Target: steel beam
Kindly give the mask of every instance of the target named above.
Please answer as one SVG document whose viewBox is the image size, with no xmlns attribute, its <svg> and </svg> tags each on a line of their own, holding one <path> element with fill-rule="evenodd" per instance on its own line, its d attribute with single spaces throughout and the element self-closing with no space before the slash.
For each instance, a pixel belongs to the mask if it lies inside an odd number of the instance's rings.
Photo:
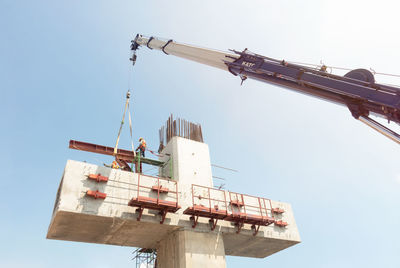
<svg viewBox="0 0 400 268">
<path fill-rule="evenodd" d="M 85 142 L 70 140 L 69 144 L 69 148 L 84 151 L 101 154 L 106 155 L 114 156 L 118 159 L 126 161 L 128 163 L 134 163 L 138 161 L 139 155 L 135 157 L 132 151 L 122 149 L 118 149 L 116 155 L 114 155 L 114 148 Z M 163 166 L 164 162 L 148 158 L 140 157 L 140 162 L 146 164 L 157 166 Z"/>
</svg>

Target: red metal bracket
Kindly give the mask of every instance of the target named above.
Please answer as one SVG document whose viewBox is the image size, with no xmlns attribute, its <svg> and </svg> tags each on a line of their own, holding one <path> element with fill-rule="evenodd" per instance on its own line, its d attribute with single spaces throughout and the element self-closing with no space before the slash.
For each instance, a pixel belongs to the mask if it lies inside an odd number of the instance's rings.
<svg viewBox="0 0 400 268">
<path fill-rule="evenodd" d="M 88 175 L 88 179 L 95 180 L 98 182 L 106 182 L 108 181 L 108 177 L 104 176 L 103 177 L 100 173 L 98 174 L 90 174 Z"/>
<path fill-rule="evenodd" d="M 216 227 L 218 220 L 218 219 L 211 218 L 209 221 L 209 222 L 211 225 L 211 230 L 213 231 Z"/>
<path fill-rule="evenodd" d="M 193 220 L 192 228 L 195 228 L 197 225 L 199 216 L 198 215 L 194 215 L 190 217 L 190 220 Z"/>
<path fill-rule="evenodd" d="M 274 225 L 281 227 L 285 227 L 289 224 L 288 223 L 281 220 L 277 221 L 276 222 L 275 220 Z"/>
<path fill-rule="evenodd" d="M 140 221 L 143 213 L 144 208 L 140 207 L 137 209 L 136 208 L 136 212 L 138 212 L 139 213 L 137 219 L 137 221 Z"/>
<path fill-rule="evenodd" d="M 231 203 L 231 205 L 240 207 L 244 205 L 245 204 L 241 201 L 237 200 L 233 200 L 229 203 Z"/>
<path fill-rule="evenodd" d="M 257 225 L 257 228 L 255 224 L 254 223 L 251 227 L 251 228 L 254 232 L 253 231 L 253 236 L 256 236 L 259 230 L 260 226 L 261 225 Z"/>
<path fill-rule="evenodd" d="M 163 224 L 165 220 L 167 212 L 167 210 L 162 210 L 158 213 L 161 215 L 161 219 L 160 224 Z"/>
<path fill-rule="evenodd" d="M 272 212 L 277 214 L 281 214 L 285 212 L 284 209 L 280 208 L 272 208 Z"/>
<path fill-rule="evenodd" d="M 86 193 L 86 195 L 93 197 L 96 199 L 100 198 L 101 199 L 105 199 L 107 195 L 108 194 L 100 192 L 97 190 L 95 191 L 89 190 Z"/>
<path fill-rule="evenodd" d="M 169 191 L 169 189 L 165 187 L 163 187 L 160 185 L 161 186 L 155 185 L 153 186 L 152 186 L 151 190 L 157 192 L 159 191 L 159 193 L 168 193 Z"/>
<path fill-rule="evenodd" d="M 237 226 L 237 230 L 236 233 L 239 234 L 241 230 L 244 225 L 244 222 L 243 221 L 239 221 L 235 223 L 235 226 Z"/>
</svg>

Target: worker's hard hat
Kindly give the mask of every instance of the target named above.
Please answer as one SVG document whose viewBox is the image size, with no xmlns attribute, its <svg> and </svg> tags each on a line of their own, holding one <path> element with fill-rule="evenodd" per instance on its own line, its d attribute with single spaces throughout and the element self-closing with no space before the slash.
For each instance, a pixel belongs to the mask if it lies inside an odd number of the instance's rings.
<svg viewBox="0 0 400 268">
<path fill-rule="evenodd" d="M 142 136 L 141 138 L 140 136 L 139 141 L 143 140 Z"/>
</svg>

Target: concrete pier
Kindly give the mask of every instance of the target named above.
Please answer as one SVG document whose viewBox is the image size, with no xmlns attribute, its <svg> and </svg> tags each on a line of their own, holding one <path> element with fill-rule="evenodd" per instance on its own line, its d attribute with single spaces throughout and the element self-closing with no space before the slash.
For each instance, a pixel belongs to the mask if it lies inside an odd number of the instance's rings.
<svg viewBox="0 0 400 268">
<path fill-rule="evenodd" d="M 255 236 L 250 224 L 244 224 L 240 232 L 233 222 L 219 219 L 215 229 L 211 230 L 208 218 L 199 217 L 197 226 L 193 228 L 193 220 L 183 213 L 188 207 L 193 206 L 192 183 L 212 188 L 212 176 L 208 148 L 206 144 L 174 136 L 164 150 L 164 162 L 172 161 L 172 168 L 160 168 L 161 175 L 173 178 L 158 181 L 156 177 L 98 166 L 92 164 L 68 160 L 57 194 L 53 214 L 48 231 L 47 238 L 54 239 L 157 249 L 159 267 L 225 267 L 225 255 L 241 256 L 262 258 L 301 242 L 292 209 L 290 204 L 271 200 L 271 207 L 282 209 L 284 213 L 269 215 L 288 223 L 285 228 L 275 224 L 261 227 Z M 135 197 L 157 198 L 157 191 L 149 190 L 158 183 L 170 191 L 167 193 L 160 193 L 159 198 L 169 202 L 177 201 L 181 208 L 174 213 L 167 213 L 164 223 L 160 224 L 162 217 L 157 210 L 145 208 L 139 222 L 139 212 L 136 207 L 128 206 L 128 202 Z M 90 174 L 100 174 L 109 178 L 107 182 L 99 182 L 87 179 Z M 107 194 L 106 199 L 96 198 L 87 195 L 87 190 L 98 191 Z M 207 205 L 202 198 L 194 203 Z M 207 196 L 205 192 L 199 191 L 194 195 Z M 212 207 L 218 206 L 222 208 L 223 204 L 212 203 Z M 232 213 L 230 206 L 226 204 L 227 213 Z M 229 192 L 221 191 L 227 198 Z M 177 194 L 172 192 L 177 188 Z"/>
</svg>

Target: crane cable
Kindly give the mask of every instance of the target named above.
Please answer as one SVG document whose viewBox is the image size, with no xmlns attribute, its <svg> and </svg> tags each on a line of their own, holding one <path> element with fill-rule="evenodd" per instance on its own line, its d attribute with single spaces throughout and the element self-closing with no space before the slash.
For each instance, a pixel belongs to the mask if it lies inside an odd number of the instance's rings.
<svg viewBox="0 0 400 268">
<path fill-rule="evenodd" d="M 132 123 L 131 114 L 129 104 L 128 102 L 128 113 L 130 132 L 131 141 L 131 145 L 132 151 L 134 155 L 134 157 L 136 157 L 136 153 L 134 149 L 133 138 Z"/>
<path fill-rule="evenodd" d="M 126 95 L 126 101 L 122 119 L 118 134 L 115 147 L 114 146 L 114 151 L 113 155 L 115 156 L 117 154 L 119 141 L 122 129 L 123 126 L 126 113 L 127 109 L 128 110 L 129 122 L 130 127 L 131 143 L 132 149 L 134 156 L 135 157 L 136 157 L 136 153 L 134 149 L 133 141 L 132 128 L 132 124 L 131 115 L 129 107 L 130 93 L 129 89 Z"/>
<path fill-rule="evenodd" d="M 326 65 L 323 63 L 322 62 L 319 64 L 306 63 L 300 62 L 288 61 L 288 63 L 304 65 L 312 66 L 316 69 L 318 69 L 325 65 L 327 68 L 341 70 L 350 71 L 354 69 L 334 66 L 330 66 Z M 370 68 L 370 71 L 375 75 L 382 75 L 386 76 L 399 77 L 400 79 L 400 75 L 396 74 L 384 73 L 380 72 L 376 72 L 374 69 Z"/>
</svg>

